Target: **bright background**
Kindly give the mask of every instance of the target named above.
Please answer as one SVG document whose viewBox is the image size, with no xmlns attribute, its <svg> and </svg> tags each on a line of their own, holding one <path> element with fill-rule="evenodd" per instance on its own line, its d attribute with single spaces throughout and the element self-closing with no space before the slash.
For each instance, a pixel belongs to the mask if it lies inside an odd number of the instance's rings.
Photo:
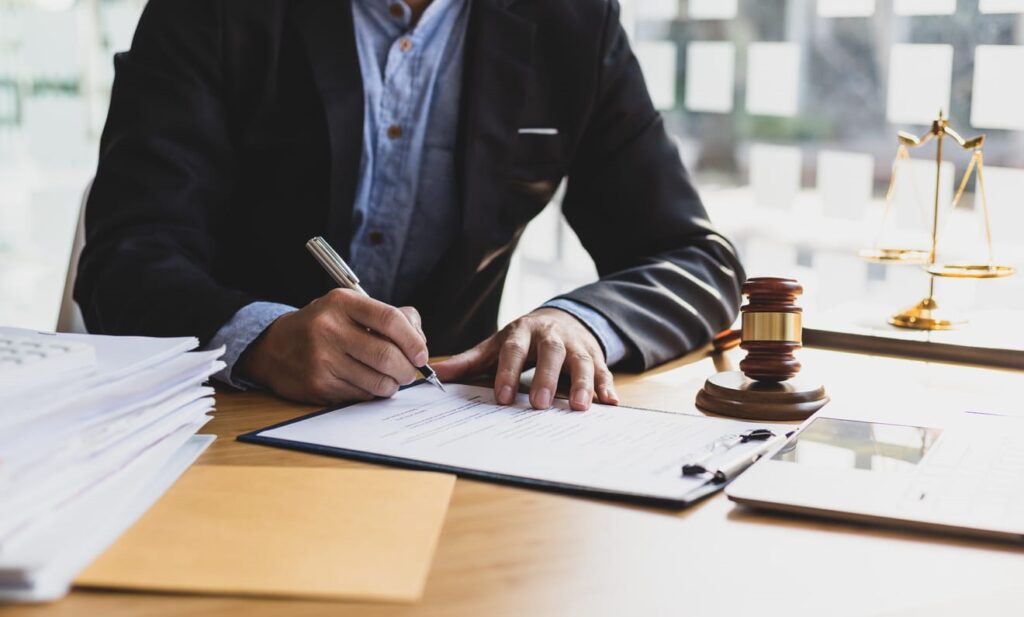
<svg viewBox="0 0 1024 617">
<path fill-rule="evenodd" d="M 624 0 L 623 21 L 632 38 L 651 93 L 698 184 L 713 221 L 736 242 L 752 275 L 796 275 L 807 287 L 806 310 L 825 312 L 850 302 L 874 299 L 892 308 L 917 301 L 926 291 L 926 278 L 918 269 L 863 263 L 855 252 L 878 241 L 926 246 L 926 221 L 934 175 L 930 149 L 912 154 L 920 161 L 905 169 L 896 187 L 894 215 L 881 227 L 882 202 L 896 148 L 895 131 L 922 133 L 941 107 L 964 136 L 986 133 L 986 178 L 999 262 L 1024 263 L 1024 0 Z M 144 2 L 135 0 L 0 0 L 0 324 L 51 329 L 55 326 L 72 237 L 84 188 L 94 171 L 112 78 L 112 54 L 127 47 Z M 595 276 L 593 265 L 559 215 L 557 200 L 528 228 L 509 275 L 501 317 L 503 322 Z M 941 299 L 951 306 L 1024 309 L 1024 275 L 1000 281 L 951 281 L 940 284 Z M 985 261 L 973 181 L 956 214 L 943 217 L 942 257 Z M 967 154 L 950 149 L 943 175 L 943 195 L 948 199 L 966 167 Z"/>
</svg>

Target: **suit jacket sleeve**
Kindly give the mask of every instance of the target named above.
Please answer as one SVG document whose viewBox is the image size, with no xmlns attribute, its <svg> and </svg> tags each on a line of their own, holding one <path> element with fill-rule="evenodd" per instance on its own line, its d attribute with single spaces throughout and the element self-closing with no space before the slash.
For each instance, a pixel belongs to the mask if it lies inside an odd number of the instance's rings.
<svg viewBox="0 0 1024 617">
<path fill-rule="evenodd" d="M 679 356 L 708 342 L 713 335 L 734 322 L 740 300 L 739 287 L 745 276 L 733 246 L 712 228 L 705 210 L 683 166 L 675 142 L 667 134 L 661 118 L 651 102 L 638 64 L 619 22 L 617 2 L 609 0 L 601 46 L 597 88 L 577 153 L 569 172 L 568 191 L 562 206 L 565 216 L 596 263 L 601 279 L 563 296 L 597 310 L 619 328 L 631 349 L 624 368 L 643 370 Z"/>
<path fill-rule="evenodd" d="M 98 170 L 86 207 L 86 240 L 74 293 L 91 332 L 166 336 L 195 335 L 205 343 L 238 309 L 254 300 L 243 293 L 218 284 L 215 274 L 218 247 L 213 239 L 216 228 L 224 223 L 235 163 L 224 116 L 220 62 L 219 3 L 208 0 L 150 0 L 139 24 L 131 50 L 115 57 L 116 74 L 107 122 L 102 139 Z"/>
</svg>

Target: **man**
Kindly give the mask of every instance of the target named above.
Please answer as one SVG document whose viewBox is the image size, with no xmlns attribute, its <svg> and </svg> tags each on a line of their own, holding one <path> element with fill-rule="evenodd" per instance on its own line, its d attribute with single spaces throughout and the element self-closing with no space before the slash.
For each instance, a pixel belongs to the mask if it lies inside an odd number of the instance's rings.
<svg viewBox="0 0 1024 617">
<path fill-rule="evenodd" d="M 259 386 L 300 401 L 336 402 L 392 395 L 431 354 L 458 354 L 434 367 L 443 381 L 496 370 L 495 399 L 511 402 L 525 366 L 537 365 L 529 400 L 536 409 L 550 407 L 560 373 L 569 374 L 571 408 L 618 402 L 609 367 L 643 371 L 700 345 L 735 318 L 743 272 L 731 245 L 713 230 L 646 89 L 612 0 L 151 0 L 138 27 L 131 51 L 115 57 L 116 75 L 97 175 L 87 204 L 87 235 L 75 294 L 91 331 L 118 334 L 195 335 L 207 346 L 227 345 L 225 381 L 240 387 Z M 554 300 L 495 333 L 497 309 L 511 254 L 526 223 L 548 203 L 564 176 L 569 180 L 562 211 L 597 264 L 601 279 Z M 322 234 L 347 258 L 374 300 L 336 289 L 303 247 L 307 238 Z"/>
</svg>

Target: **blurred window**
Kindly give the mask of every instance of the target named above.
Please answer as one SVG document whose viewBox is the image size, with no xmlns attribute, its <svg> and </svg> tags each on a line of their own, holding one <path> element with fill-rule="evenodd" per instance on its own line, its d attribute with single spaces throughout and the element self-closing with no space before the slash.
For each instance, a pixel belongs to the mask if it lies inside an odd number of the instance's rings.
<svg viewBox="0 0 1024 617">
<path fill-rule="evenodd" d="M 986 180 L 999 261 L 1024 264 L 1024 210 L 1019 203 L 1024 184 L 1024 84 L 1019 73 L 1024 54 L 1024 15 L 1019 3 L 1002 0 L 623 0 L 622 16 L 652 95 L 696 180 L 713 221 L 737 243 L 751 274 L 794 275 L 806 283 L 808 308 L 828 308 L 874 296 L 893 307 L 920 299 L 928 281 L 916 268 L 862 263 L 855 253 L 884 233 L 887 242 L 924 243 L 935 170 L 927 150 L 912 153 L 916 160 L 903 171 L 896 192 L 895 215 L 882 227 L 882 205 L 896 149 L 896 130 L 922 133 L 941 106 L 961 135 L 986 134 Z M 0 323 L 39 328 L 54 328 L 82 192 L 94 170 L 113 75 L 112 54 L 127 48 L 144 3 L 140 0 L 0 0 Z M 597 276 L 592 263 L 559 214 L 557 199 L 528 229 L 514 259 L 500 318 L 505 321 Z M 940 293 L 956 306 L 1024 309 L 1024 275 L 996 281 L 942 281 Z M 950 257 L 985 259 L 973 181 L 958 211 L 945 222 L 941 250 Z M 948 200 L 967 164 L 967 154 L 950 149 L 943 175 L 943 194 Z"/>
</svg>

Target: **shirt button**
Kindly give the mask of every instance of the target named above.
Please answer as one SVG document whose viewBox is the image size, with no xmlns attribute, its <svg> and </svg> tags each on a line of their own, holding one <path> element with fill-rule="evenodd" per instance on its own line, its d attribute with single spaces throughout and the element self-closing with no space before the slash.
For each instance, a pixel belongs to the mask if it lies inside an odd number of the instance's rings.
<svg viewBox="0 0 1024 617">
<path fill-rule="evenodd" d="M 377 246 L 383 243 L 384 239 L 384 234 L 379 231 L 372 231 L 368 234 L 368 238 L 371 245 Z"/>
<path fill-rule="evenodd" d="M 387 130 L 387 136 L 391 139 L 397 139 L 401 137 L 403 133 L 402 128 L 397 125 L 390 125 Z"/>
<path fill-rule="evenodd" d="M 405 15 L 402 7 L 399 3 L 396 2 L 389 5 L 389 14 L 394 18 L 401 18 Z"/>
<path fill-rule="evenodd" d="M 414 46 L 411 40 L 407 38 L 402 38 L 399 43 L 399 49 L 403 52 L 407 52 Z"/>
</svg>

